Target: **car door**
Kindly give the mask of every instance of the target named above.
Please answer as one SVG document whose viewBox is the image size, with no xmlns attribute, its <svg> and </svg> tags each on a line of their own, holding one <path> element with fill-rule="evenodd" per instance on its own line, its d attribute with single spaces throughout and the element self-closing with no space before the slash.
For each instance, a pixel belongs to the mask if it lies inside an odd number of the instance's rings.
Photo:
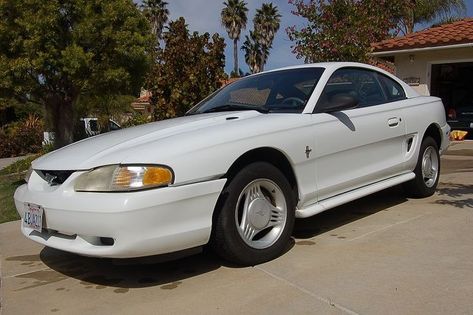
<svg viewBox="0 0 473 315">
<path fill-rule="evenodd" d="M 403 171 L 403 163 L 402 150 L 405 134 L 405 127 L 400 112 L 398 101 L 388 97 L 386 86 L 379 77 L 383 75 L 371 70 L 351 67 L 339 69 L 332 74 L 320 97 L 312 115 L 314 122 L 316 176 L 318 200 L 322 200 L 396 175 Z M 338 98 L 348 96 L 358 100 L 358 106 L 352 109 L 335 112 L 325 111 Z"/>
</svg>

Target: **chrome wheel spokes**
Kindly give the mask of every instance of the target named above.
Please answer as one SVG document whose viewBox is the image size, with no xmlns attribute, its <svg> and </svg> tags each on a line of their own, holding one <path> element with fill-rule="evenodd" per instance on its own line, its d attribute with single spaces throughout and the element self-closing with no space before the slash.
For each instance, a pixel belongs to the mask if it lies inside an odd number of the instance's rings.
<svg viewBox="0 0 473 315">
<path fill-rule="evenodd" d="M 284 194 L 279 186 L 270 180 L 264 179 L 258 179 L 247 185 L 242 191 L 238 199 L 235 211 L 235 216 L 238 232 L 246 244 L 253 248 L 262 249 L 269 247 L 277 241 L 282 233 L 287 219 L 287 206 Z"/>
<path fill-rule="evenodd" d="M 435 151 L 435 148 L 429 145 L 424 152 L 422 160 L 422 174 L 425 185 L 430 188 L 434 186 L 436 182 L 438 176 L 439 170 L 439 160 L 438 156 Z"/>
</svg>

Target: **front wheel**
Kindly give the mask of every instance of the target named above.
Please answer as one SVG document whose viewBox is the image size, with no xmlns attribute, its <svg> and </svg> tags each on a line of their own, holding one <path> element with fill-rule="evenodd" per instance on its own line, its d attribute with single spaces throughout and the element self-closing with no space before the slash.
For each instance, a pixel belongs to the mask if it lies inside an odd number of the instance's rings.
<svg viewBox="0 0 473 315">
<path fill-rule="evenodd" d="M 282 254 L 287 246 L 293 229 L 295 204 L 290 184 L 282 172 L 271 164 L 264 162 L 255 162 L 242 169 L 231 181 L 222 193 L 213 232 L 211 244 L 215 252 L 223 258 L 241 265 L 255 265 L 275 258 Z"/>
<path fill-rule="evenodd" d="M 434 194 L 439 181 L 440 169 L 440 159 L 438 146 L 434 139 L 430 137 L 426 137 L 422 142 L 416 167 L 414 171 L 416 177 L 412 180 L 404 184 L 404 189 L 410 196 L 419 198 L 428 197 Z"/>
</svg>

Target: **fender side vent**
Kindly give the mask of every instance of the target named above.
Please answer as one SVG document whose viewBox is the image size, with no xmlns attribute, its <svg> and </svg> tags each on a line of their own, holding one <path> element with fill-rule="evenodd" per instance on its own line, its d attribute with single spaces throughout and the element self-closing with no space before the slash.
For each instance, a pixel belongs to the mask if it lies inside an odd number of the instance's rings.
<svg viewBox="0 0 473 315">
<path fill-rule="evenodd" d="M 409 138 L 407 141 L 407 152 L 411 152 L 410 151 L 412 147 L 413 142 L 413 138 Z"/>
</svg>

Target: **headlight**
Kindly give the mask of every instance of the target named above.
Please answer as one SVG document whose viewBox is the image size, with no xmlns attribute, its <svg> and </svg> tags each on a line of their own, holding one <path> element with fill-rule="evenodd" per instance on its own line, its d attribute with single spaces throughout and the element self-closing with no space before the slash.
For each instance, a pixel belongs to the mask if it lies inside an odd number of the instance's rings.
<svg viewBox="0 0 473 315">
<path fill-rule="evenodd" d="M 32 166 L 30 166 L 26 174 L 25 175 L 24 179 L 27 184 L 33 172 Z"/>
<path fill-rule="evenodd" d="M 173 183 L 174 178 L 172 170 L 166 166 L 146 165 L 112 165 L 98 168 L 97 168 L 81 175 L 77 179 L 74 187 L 75 191 L 100 192 L 113 192 L 141 190 L 146 189 L 166 186 Z"/>
</svg>

